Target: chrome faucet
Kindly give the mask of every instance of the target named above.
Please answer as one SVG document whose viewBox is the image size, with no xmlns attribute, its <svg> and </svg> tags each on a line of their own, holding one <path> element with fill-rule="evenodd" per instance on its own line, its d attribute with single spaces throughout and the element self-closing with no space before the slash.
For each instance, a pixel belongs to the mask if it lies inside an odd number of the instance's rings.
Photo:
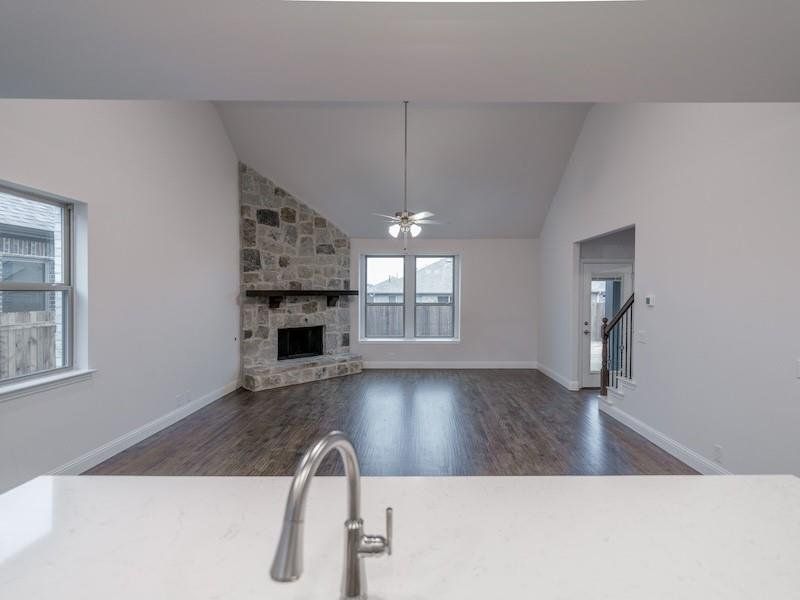
<svg viewBox="0 0 800 600">
<path fill-rule="evenodd" d="M 333 431 L 316 442 L 304 455 L 299 464 L 289 491 L 281 535 L 271 569 L 271 579 L 283 582 L 296 581 L 301 576 L 303 568 L 303 523 L 307 493 L 312 479 L 324 457 L 334 449 L 338 450 L 343 462 L 348 484 L 348 517 L 345 523 L 345 555 L 341 599 L 367 599 L 367 593 L 363 562 L 365 556 L 391 555 L 392 545 L 392 508 L 386 508 L 386 537 L 375 535 L 364 535 L 363 530 L 363 521 L 360 516 L 360 474 L 358 460 L 352 444 L 343 432 Z"/>
</svg>

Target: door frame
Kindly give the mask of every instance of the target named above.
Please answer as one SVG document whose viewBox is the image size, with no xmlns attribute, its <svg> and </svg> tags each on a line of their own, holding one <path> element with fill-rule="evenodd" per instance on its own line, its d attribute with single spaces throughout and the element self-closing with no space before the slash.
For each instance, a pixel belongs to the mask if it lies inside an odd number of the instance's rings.
<svg viewBox="0 0 800 600">
<path fill-rule="evenodd" d="M 591 312 L 591 300 L 588 291 L 592 278 L 597 275 L 622 276 L 623 282 L 623 288 L 621 302 L 625 301 L 634 291 L 635 276 L 634 261 L 627 259 L 608 260 L 604 259 L 580 259 L 578 298 L 578 337 L 577 344 L 579 357 L 578 364 L 578 376 L 579 388 L 600 388 L 600 374 L 591 374 L 590 369 L 590 356 L 587 345 L 584 322 L 589 320 Z"/>
</svg>

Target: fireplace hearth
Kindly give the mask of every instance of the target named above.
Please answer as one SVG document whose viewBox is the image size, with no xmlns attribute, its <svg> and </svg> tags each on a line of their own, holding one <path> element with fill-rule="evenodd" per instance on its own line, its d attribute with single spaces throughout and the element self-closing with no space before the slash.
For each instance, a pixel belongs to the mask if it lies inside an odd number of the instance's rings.
<svg viewBox="0 0 800 600">
<path fill-rule="evenodd" d="M 283 360 L 318 356 L 323 354 L 323 326 L 312 326 L 308 327 L 283 328 L 278 329 L 278 360 Z"/>
</svg>

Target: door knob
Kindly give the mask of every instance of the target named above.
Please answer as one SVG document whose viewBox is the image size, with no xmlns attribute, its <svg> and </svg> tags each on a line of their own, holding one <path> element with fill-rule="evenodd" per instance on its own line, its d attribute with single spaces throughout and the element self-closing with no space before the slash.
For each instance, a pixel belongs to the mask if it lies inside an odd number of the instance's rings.
<svg viewBox="0 0 800 600">
<path fill-rule="evenodd" d="M 584 334 L 589 335 L 591 333 L 590 330 L 586 329 L 585 331 L 584 329 Z"/>
</svg>

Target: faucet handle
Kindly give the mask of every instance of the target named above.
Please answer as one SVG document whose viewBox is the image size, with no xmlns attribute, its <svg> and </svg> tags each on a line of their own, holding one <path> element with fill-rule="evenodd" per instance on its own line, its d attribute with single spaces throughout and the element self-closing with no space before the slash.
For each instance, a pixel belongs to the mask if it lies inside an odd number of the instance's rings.
<svg viewBox="0 0 800 600">
<path fill-rule="evenodd" d="M 360 542 L 358 548 L 358 552 L 360 556 L 372 556 L 391 555 L 392 551 L 393 523 L 393 509 L 390 507 L 386 509 L 386 536 L 378 535 L 361 535 Z"/>
<path fill-rule="evenodd" d="M 387 555 L 391 556 L 392 552 L 393 534 L 393 511 L 392 507 L 386 507 L 386 551 Z"/>
</svg>

